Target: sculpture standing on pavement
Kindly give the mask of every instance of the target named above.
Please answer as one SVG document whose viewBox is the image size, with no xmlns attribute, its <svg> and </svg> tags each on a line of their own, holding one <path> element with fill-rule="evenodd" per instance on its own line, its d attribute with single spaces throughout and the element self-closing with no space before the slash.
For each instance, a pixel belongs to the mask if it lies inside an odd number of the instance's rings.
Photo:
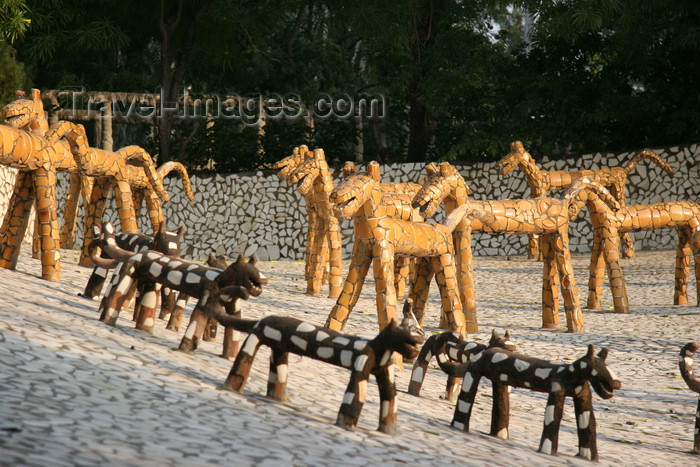
<svg viewBox="0 0 700 467">
<path fill-rule="evenodd" d="M 457 270 L 460 294 L 464 298 L 463 311 L 470 333 L 478 328 L 477 323 L 473 271 L 473 257 L 471 247 L 472 232 L 477 231 L 495 234 L 513 234 L 517 235 L 536 234 L 542 237 L 543 253 L 542 325 L 546 328 L 555 328 L 558 324 L 558 284 L 562 288 L 568 332 L 583 332 L 584 328 L 571 261 L 568 232 L 571 201 L 552 198 L 474 201 L 467 198 L 468 189 L 464 180 L 455 168 L 444 162 L 438 170 L 435 166 L 428 166 L 428 176 L 413 203 L 425 217 L 431 216 L 444 200 L 447 211 L 465 208 L 469 210 L 455 230 L 454 241 L 458 265 Z M 427 293 L 428 275 L 424 280 L 416 279 L 415 314 L 422 322 Z"/>
<path fill-rule="evenodd" d="M 437 279 L 442 299 L 442 307 L 447 327 L 465 336 L 467 331 L 457 288 L 452 232 L 467 211 L 458 209 L 452 212 L 444 224 L 406 221 L 389 217 L 387 205 L 383 202 L 380 184 L 381 177 L 378 163 L 372 162 L 368 165 L 366 173 L 350 175 L 334 189 L 329 197 L 338 218 L 353 218 L 355 238 L 351 263 L 343 289 L 326 322 L 326 327 L 337 330 L 343 328 L 358 298 L 369 268 L 373 264 L 379 327 L 383 330 L 396 315 L 397 296 L 394 281 L 394 267 L 395 257 L 403 256 L 424 259 Z"/>
<path fill-rule="evenodd" d="M 285 400 L 289 352 L 349 369 L 351 376 L 336 421 L 338 426 L 350 429 L 356 426 L 365 401 L 370 375 L 375 376 L 379 390 L 381 411 L 378 430 L 393 435 L 396 431 L 397 406 L 392 353 L 397 352 L 407 359 L 414 359 L 424 338 L 391 320 L 375 338 L 370 340 L 321 327 L 290 317 L 272 315 L 258 320 L 247 320 L 234 317 L 219 311 L 216 301 L 221 305 L 225 304 L 239 293 L 236 287 L 226 287 L 216 294 L 207 307 L 207 312 L 212 314 L 221 324 L 249 334 L 242 347 L 222 388 L 242 392 L 247 382 L 256 353 L 261 345 L 271 348 L 270 369 L 267 387 L 267 396 L 277 400 Z"/>
<path fill-rule="evenodd" d="M 25 234 L 32 204 L 36 203 L 38 233 L 42 266 L 42 278 L 49 280 L 60 280 L 59 235 L 56 208 L 56 171 L 74 172 L 98 177 L 103 190 L 93 191 L 93 206 L 103 202 L 113 184 L 118 195 L 117 200 L 122 230 L 128 232 L 137 232 L 130 189 L 126 180 L 126 170 L 127 160 L 140 161 L 153 188 L 163 199 L 167 199 L 167 194 L 157 182 L 151 158 L 144 150 L 136 146 L 125 147 L 116 153 L 89 148 L 83 126 L 65 122 L 49 130 L 46 120 L 39 90 L 33 89 L 31 99 L 20 98 L 2 109 L 8 125 L 0 125 L 0 164 L 19 169 L 10 203 L 0 231 L 2 238 L 0 245 L 0 267 L 14 268 L 17 262 L 21 241 Z M 88 214 L 89 223 L 95 224 L 97 211 Z M 85 249 L 82 257 L 88 257 Z M 88 230 L 85 237 L 92 233 Z"/>
<path fill-rule="evenodd" d="M 695 392 L 700 394 L 700 377 L 696 376 L 693 371 L 693 356 L 700 348 L 700 343 L 696 342 L 689 342 L 681 348 L 679 360 L 679 366 L 680 372 L 684 380 L 690 389 Z M 700 454 L 700 399 L 699 397 L 697 410 L 695 415 L 694 442 L 692 453 L 696 454 Z"/>
<path fill-rule="evenodd" d="M 578 178 L 585 177 L 602 185 L 608 189 L 622 207 L 626 205 L 626 183 L 628 174 L 634 169 L 639 162 L 647 158 L 653 161 L 669 174 L 673 172 L 672 168 L 655 153 L 648 149 L 641 150 L 634 155 L 625 167 L 614 167 L 597 170 L 567 171 L 548 171 L 540 169 L 520 141 L 511 142 L 511 152 L 496 164 L 503 176 L 512 172 L 518 166 L 525 174 L 530 191 L 530 195 L 534 198 L 546 196 L 548 191 L 565 188 Z M 629 233 L 621 233 L 621 238 L 624 258 L 631 258 L 634 253 L 634 243 Z M 531 235 L 528 246 L 528 258 L 538 258 L 536 237 Z"/>
<path fill-rule="evenodd" d="M 322 148 L 306 152 L 304 159 L 287 177 L 289 182 L 297 185 L 297 190 L 306 200 L 307 209 L 314 213 L 314 232 L 308 236 L 307 275 L 307 294 L 312 295 L 320 293 L 327 264 L 328 267 L 329 298 L 335 298 L 339 295 L 342 281 L 342 241 L 338 219 L 332 211 L 329 201 L 329 195 L 335 186 Z"/>
<path fill-rule="evenodd" d="M 242 255 L 225 270 L 209 267 L 197 262 L 174 258 L 152 250 L 135 253 L 123 250 L 116 246 L 112 225 L 105 222 L 105 227 L 97 233 L 100 247 L 113 259 L 123 263 L 116 284 L 105 298 L 100 310 L 100 320 L 107 324 L 114 325 L 124 304 L 132 295 L 137 281 L 156 283 L 185 294 L 197 300 L 188 325 L 179 347 L 180 350 L 192 351 L 197 348 L 202 337 L 207 323 L 204 308 L 213 294 L 222 288 L 231 285 L 237 285 L 246 288 L 250 295 L 257 296 L 262 293 L 262 286 L 267 283 L 267 279 L 255 266 L 257 261 L 254 257 L 249 261 L 245 261 Z M 224 342 L 223 357 L 232 358 L 238 352 L 238 342 Z M 157 302 L 135 304 L 142 310 L 147 307 L 147 314 L 154 316 Z M 241 316 L 237 301 L 227 312 L 231 314 Z M 97 256 L 93 256 L 93 260 L 100 266 L 105 267 Z"/>
<path fill-rule="evenodd" d="M 538 452 L 555 455 L 558 449 L 558 436 L 566 397 L 572 397 L 576 414 L 579 448 L 578 456 L 594 461 L 598 460 L 595 418 L 593 412 L 591 386 L 602 399 L 610 399 L 621 386 L 614 373 L 605 363 L 608 351 L 605 347 L 596 356 L 593 345 L 589 345 L 586 355 L 571 363 L 555 363 L 498 348 L 490 348 L 471 358 L 467 366 L 451 425 L 464 431 L 469 431 L 470 417 L 481 377 L 491 380 L 493 396 L 490 435 L 509 440 L 509 414 L 510 410 L 509 387 L 519 387 L 548 394 L 543 431 Z"/>
<path fill-rule="evenodd" d="M 487 345 L 465 340 L 458 334 L 450 332 L 444 332 L 432 335 L 427 339 L 414 363 L 407 392 L 412 395 L 419 396 L 428 366 L 434 355 L 442 371 L 448 375 L 445 394 L 444 398 L 452 403 L 456 401 L 461 380 L 465 373 L 469 360 L 488 348 L 497 347 L 512 351 L 516 349 L 510 340 L 510 334 L 507 330 L 503 338 L 494 329 Z"/>
</svg>

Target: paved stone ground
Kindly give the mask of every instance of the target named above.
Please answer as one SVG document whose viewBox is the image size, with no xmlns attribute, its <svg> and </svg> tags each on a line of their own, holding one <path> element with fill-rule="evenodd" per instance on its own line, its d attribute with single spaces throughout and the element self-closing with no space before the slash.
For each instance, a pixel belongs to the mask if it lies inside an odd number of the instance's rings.
<svg viewBox="0 0 700 467">
<path fill-rule="evenodd" d="M 28 257 L 25 246 L 16 271 L 0 269 L 0 465 L 8 465 L 288 465 L 591 465 L 575 456 L 577 450 L 573 405 L 567 401 L 557 457 L 537 454 L 546 400 L 545 395 L 514 388 L 511 397 L 511 441 L 501 441 L 488 436 L 491 402 L 489 385 L 483 379 L 472 417 L 472 432 L 464 433 L 448 427 L 455 406 L 439 398 L 446 380 L 434 364 L 428 372 L 420 399 L 406 394 L 410 370 L 397 372 L 399 412 L 398 434 L 393 437 L 376 432 L 379 411 L 377 388 L 372 385 L 356 431 L 347 431 L 333 425 L 348 378 L 347 371 L 305 358 L 290 356 L 288 402 L 278 404 L 263 397 L 267 375 L 267 350 L 262 348 L 243 396 L 219 389 L 232 363 L 217 356 L 221 342 L 205 342 L 194 355 L 174 351 L 181 338 L 159 322 L 152 335 L 134 331 L 129 312 L 124 311 L 116 328 L 99 323 L 96 303 L 78 297 L 91 270 L 77 266 L 77 251 L 64 251 L 61 283 L 41 281 L 39 261 Z M 677 357 L 681 344 L 700 339 L 700 314 L 697 307 L 672 307 L 674 253 L 666 252 L 639 252 L 635 259 L 623 262 L 632 313 L 625 315 L 614 314 L 608 289 L 604 296 L 605 311 L 584 311 L 585 334 L 540 329 L 541 270 L 539 264 L 522 258 L 478 257 L 475 262 L 480 331 L 469 338 L 484 343 L 492 329 L 510 329 L 523 354 L 569 362 L 584 354 L 588 343 L 611 349 L 608 361 L 624 385 L 610 401 L 593 396 L 602 465 L 697 465 L 698 458 L 688 453 L 692 445 L 693 416 L 697 399 L 678 375 Z M 321 325 L 335 302 L 329 298 L 305 296 L 301 262 L 261 262 L 260 267 L 271 280 L 263 295 L 245 303 L 244 315 L 251 317 L 285 313 Z M 372 284 L 370 280 L 345 331 L 369 337 L 377 333 Z M 574 257 L 581 299 L 585 299 L 587 256 Z M 426 330 L 436 331 L 438 308 L 436 292 L 432 294 Z M 695 302 L 695 281 L 691 282 L 691 302 Z"/>
</svg>

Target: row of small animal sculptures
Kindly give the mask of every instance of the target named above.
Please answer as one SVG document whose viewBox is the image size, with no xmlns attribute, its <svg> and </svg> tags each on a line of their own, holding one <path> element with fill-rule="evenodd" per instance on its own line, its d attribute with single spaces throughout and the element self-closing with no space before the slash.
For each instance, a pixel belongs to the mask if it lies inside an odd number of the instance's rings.
<svg viewBox="0 0 700 467">
<path fill-rule="evenodd" d="M 682 201 L 626 206 L 624 193 L 627 174 L 643 159 L 651 159 L 669 173 L 673 170 L 653 151 L 646 149 L 635 154 L 626 167 L 572 172 L 540 170 L 520 142 L 513 142 L 510 153 L 496 164 L 505 175 L 518 165 L 526 174 L 534 199 L 470 201 L 468 186 L 456 168 L 447 163 L 426 165 L 426 179 L 419 183 L 382 183 L 379 164 L 370 161 L 364 173 L 357 173 L 353 163 L 346 163 L 341 181 L 335 185 L 322 149 L 295 148 L 292 155 L 275 164 L 279 177 L 295 185 L 306 200 L 309 219 L 306 249 L 307 294 L 319 293 L 326 273 L 330 297 L 338 297 L 326 323 L 326 327 L 339 330 L 343 328 L 357 300 L 371 265 L 375 274 L 378 318 L 381 330 L 396 314 L 397 302 L 402 298 L 411 260 L 413 265 L 409 296 L 415 303 L 415 314 L 422 323 L 429 284 L 434 275 L 441 293 L 442 309 L 441 325 L 462 334 L 478 330 L 471 246 L 471 233 L 530 235 L 538 238 L 543 259 L 542 325 L 546 328 L 558 327 L 558 285 L 563 298 L 568 332 L 584 332 L 584 327 L 570 257 L 568 225 L 587 206 L 593 227 L 593 238 L 587 308 L 599 308 L 605 269 L 607 267 L 615 312 L 629 312 L 626 286 L 620 263 L 620 238 L 624 239 L 624 255 L 630 257 L 633 253 L 629 232 L 666 228 L 677 228 L 679 239 L 677 251 L 674 304 L 686 304 L 691 250 L 697 254 L 700 243 L 700 204 Z M 355 237 L 350 267 L 342 288 L 341 241 L 338 219 L 353 219 Z M 433 216 L 442 204 L 449 216 L 442 224 L 422 222 L 425 218 Z M 566 187 L 563 199 L 544 197 L 547 191 Z M 529 254 L 536 256 L 533 241 Z"/>
<path fill-rule="evenodd" d="M 129 146 L 113 151 L 90 147 L 83 125 L 61 120 L 50 128 L 39 90 L 33 89 L 29 98 L 19 91 L 17 99 L 3 108 L 1 112 L 6 121 L 0 127 L 0 164 L 19 170 L 0 232 L 0 267 L 15 269 L 18 260 L 21 244 L 27 229 L 32 205 L 36 206 L 36 243 L 42 265 L 42 278 L 49 280 L 60 280 L 60 246 L 72 247 L 80 195 L 85 202 L 85 239 L 80 264 L 90 264 L 87 249 L 91 239 L 92 226 L 100 224 L 110 192 L 113 188 L 122 232 L 138 232 L 137 215 L 144 199 L 153 228 L 157 230 L 163 219 L 161 204 L 170 198 L 163 186 L 163 178 L 174 169 L 180 174 L 187 197 L 195 200 L 186 168 L 180 162 L 169 162 L 156 168 L 150 155 L 140 146 Z M 56 172 L 67 172 L 71 174 L 69 191 L 65 206 L 64 224 L 59 234 L 56 192 Z"/>
<path fill-rule="evenodd" d="M 100 306 L 100 320 L 115 325 L 120 309 L 134 299 L 134 317 L 137 329 L 152 331 L 161 290 L 163 294 L 161 319 L 170 314 L 168 328 L 177 331 L 188 297 L 197 301 L 179 349 L 195 351 L 202 337 L 213 340 L 217 321 L 225 327 L 222 356 L 236 359 L 222 387 L 241 393 L 249 377 L 253 361 L 260 345 L 271 348 L 271 361 L 266 396 L 285 401 L 289 352 L 349 369 L 351 374 L 335 424 L 350 429 L 357 424 L 365 399 L 370 375 L 374 375 L 379 389 L 380 405 L 379 430 L 386 433 L 396 433 L 397 408 L 393 353 L 398 353 L 407 360 L 415 360 L 408 389 L 409 393 L 418 396 L 430 361 L 435 356 L 441 369 L 448 375 L 446 399 L 457 402 L 451 426 L 467 432 L 480 378 L 490 379 L 493 393 L 491 435 L 508 440 L 509 400 L 510 387 L 520 387 L 549 394 L 539 452 L 556 455 L 565 397 L 573 397 L 579 438 L 578 456 L 592 460 L 598 459 L 591 387 L 604 399 L 611 398 L 622 385 L 605 361 L 609 351 L 605 348 L 596 354 L 591 344 L 586 354 L 571 364 L 554 363 L 515 352 L 508 331 L 503 338 L 493 331 L 488 346 L 466 341 L 460 333 L 444 332 L 427 338 L 414 314 L 410 299 L 405 302 L 401 324 L 392 319 L 374 339 L 358 337 L 289 317 L 270 315 L 258 320 L 242 319 L 241 303 L 252 295 L 259 296 L 268 279 L 257 269 L 255 258 L 247 261 L 240 257 L 228 267 L 223 259 L 210 255 L 207 265 L 179 258 L 179 243 L 183 230 L 168 232 L 161 228 L 153 239 L 144 235 L 116 234 L 108 222 L 102 229 L 97 229 L 89 249 L 96 266 L 82 296 L 97 299 L 108 269 L 115 268 L 114 276 Z M 700 380 L 692 374 L 692 357 L 700 345 L 692 342 L 681 349 L 680 371 L 690 388 L 700 393 Z M 239 351 L 240 332 L 249 333 Z M 700 400 L 696 423 L 700 427 Z M 177 300 L 165 298 L 178 293 Z M 698 449 L 697 429 L 694 450 Z"/>
</svg>

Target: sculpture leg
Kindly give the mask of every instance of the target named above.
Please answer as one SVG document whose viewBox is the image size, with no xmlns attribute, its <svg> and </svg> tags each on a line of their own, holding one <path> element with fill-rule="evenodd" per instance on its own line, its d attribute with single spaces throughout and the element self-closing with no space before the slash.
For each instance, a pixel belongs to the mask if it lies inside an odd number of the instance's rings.
<svg viewBox="0 0 700 467">
<path fill-rule="evenodd" d="M 472 371 L 467 369 L 464 376 L 461 389 L 455 409 L 451 426 L 466 432 L 469 432 L 470 418 L 475 398 L 478 388 L 479 381 L 481 376 Z"/>
<path fill-rule="evenodd" d="M 630 232 L 618 232 L 622 253 L 622 257 L 626 259 L 630 259 L 634 257 L 634 241 Z M 626 207 L 626 190 L 624 181 L 619 181 L 610 186 L 610 193 L 618 202 L 621 208 Z"/>
<path fill-rule="evenodd" d="M 254 359 L 260 345 L 259 338 L 254 334 L 250 334 L 244 341 L 242 348 L 237 357 L 230 372 L 222 386 L 223 389 L 227 389 L 238 392 L 242 392 L 250 373 Z"/>
<path fill-rule="evenodd" d="M 342 237 L 338 220 L 334 215 L 329 219 L 328 240 L 329 288 L 329 298 L 336 298 L 340 295 L 342 287 Z"/>
<path fill-rule="evenodd" d="M 136 324 L 136 329 L 142 331 L 151 333 L 155 325 L 155 321 L 159 303 L 161 285 L 154 282 L 147 283 L 143 289 L 134 310 L 138 309 Z"/>
<path fill-rule="evenodd" d="M 110 191 L 112 187 L 110 179 L 104 178 L 95 179 L 90 197 L 90 201 L 85 216 L 85 226 L 84 237 L 79 264 L 85 266 L 91 266 L 92 264 L 88 249 L 89 245 L 93 238 L 93 226 L 101 224 L 101 220 L 105 210 L 105 205 Z"/>
<path fill-rule="evenodd" d="M 605 256 L 605 262 L 607 268 L 610 286 L 613 298 L 613 305 L 615 312 L 622 313 L 629 313 L 629 305 L 626 290 L 626 285 L 619 259 L 619 235 L 606 235 L 602 243 Z"/>
<path fill-rule="evenodd" d="M 237 356 L 239 350 L 240 332 L 232 328 L 226 327 L 225 326 L 222 353 L 222 358 L 233 359 Z M 233 302 L 225 305 L 225 309 L 226 313 L 235 317 L 241 318 L 241 302 L 236 298 Z"/>
<path fill-rule="evenodd" d="M 310 295 L 315 295 L 320 293 L 322 286 L 323 277 L 325 272 L 325 264 L 322 264 L 321 259 L 323 255 L 323 250 L 328 248 L 327 221 L 319 215 L 316 224 L 318 228 L 310 239 L 310 245 L 308 255 L 308 269 L 307 288 L 306 293 Z"/>
<path fill-rule="evenodd" d="M 394 255 L 393 246 L 386 242 L 378 242 L 373 247 L 373 267 L 376 289 L 376 301 L 378 322 L 380 331 L 388 325 L 392 319 L 396 319 L 396 310 L 397 302 L 394 278 Z"/>
<path fill-rule="evenodd" d="M 164 319 L 169 316 L 172 312 L 175 306 L 177 298 L 178 293 L 176 290 L 165 287 L 161 287 L 161 309 L 159 315 L 159 319 Z"/>
<path fill-rule="evenodd" d="M 179 293 L 172 312 L 171 312 L 169 320 L 166 329 L 178 332 L 181 324 L 184 313 L 189 297 L 185 294 Z"/>
<path fill-rule="evenodd" d="M 94 267 L 92 272 L 89 278 L 85 288 L 81 295 L 86 298 L 93 300 L 97 300 L 104 285 L 108 271 L 109 270 L 99 267 Z"/>
<path fill-rule="evenodd" d="M 208 318 L 205 314 L 201 304 L 201 298 L 193 310 L 187 327 L 179 345 L 178 349 L 182 351 L 192 351 L 196 350 L 203 335 L 208 322 Z"/>
<path fill-rule="evenodd" d="M 406 283 L 409 275 L 410 269 L 411 258 L 405 257 L 399 257 L 395 259 L 394 270 L 395 288 L 397 297 L 397 301 L 403 301 L 406 293 Z"/>
<path fill-rule="evenodd" d="M 491 421 L 490 435 L 506 440 L 509 439 L 509 415 L 510 411 L 509 386 L 505 384 L 497 382 L 492 382 L 492 387 L 493 401 Z"/>
<path fill-rule="evenodd" d="M 603 252 L 603 244 L 605 235 L 610 233 L 601 226 L 595 226 L 595 221 L 594 219 L 593 238 L 593 244 L 591 254 L 591 260 L 589 268 L 588 295 L 586 309 L 600 309 L 605 267 L 605 260 Z M 596 215 L 591 215 L 592 218 Z"/>
<path fill-rule="evenodd" d="M 431 335 L 424 343 L 413 365 L 410 381 L 407 392 L 412 395 L 419 396 L 423 381 L 429 364 L 433 357 L 433 351 L 436 345 L 436 341 L 439 335 Z"/>
<path fill-rule="evenodd" d="M 592 402 L 592 394 L 590 386 L 587 382 L 583 384 L 580 392 L 573 396 L 577 425 L 577 430 L 579 445 L 579 451 L 577 455 L 586 459 L 594 461 L 598 461 L 597 443 L 596 434 L 596 425 Z"/>
<path fill-rule="evenodd" d="M 694 439 L 693 454 L 700 454 L 700 397 L 698 400 L 698 405 L 696 413 L 695 424 Z"/>
<path fill-rule="evenodd" d="M 347 320 L 359 297 L 361 290 L 372 260 L 372 256 L 367 244 L 356 239 L 353 248 L 353 252 L 351 262 L 345 282 L 342 291 L 329 315 L 324 326 L 335 330 L 342 330 Z"/>
<path fill-rule="evenodd" d="M 304 258 L 305 262 L 305 272 L 304 276 L 307 281 L 310 279 L 311 275 L 310 265 L 311 263 L 310 258 L 318 228 L 317 224 L 318 222 L 318 216 L 312 199 L 306 198 L 306 203 L 308 219 L 307 233 L 305 247 L 305 254 Z"/>
<path fill-rule="evenodd" d="M 56 206 L 56 172 L 52 169 L 49 170 L 42 168 L 35 170 L 34 177 L 36 196 L 36 213 L 41 241 L 41 252 L 42 278 L 48 280 L 60 280 L 60 252 L 59 233 Z"/>
<path fill-rule="evenodd" d="M 472 235 L 471 226 L 463 230 L 455 231 L 453 235 L 455 252 L 456 271 L 460 296 L 462 304 L 465 322 L 469 322 L 471 316 L 476 316 L 476 310 L 473 269 L 473 257 L 471 244 L 472 240 Z"/>
<path fill-rule="evenodd" d="M 280 401 L 286 401 L 286 386 L 288 371 L 288 352 L 275 349 L 272 349 L 270 360 L 270 368 L 267 386 L 267 397 Z"/>
<path fill-rule="evenodd" d="M 542 298 L 542 328 L 556 328 L 559 322 L 558 311 L 558 293 L 556 276 L 557 270 L 555 259 L 555 254 L 552 247 L 551 235 L 542 235 L 540 245 L 543 258 L 543 275 Z"/>
<path fill-rule="evenodd" d="M 106 308 L 107 299 L 111 294 L 112 291 L 116 286 L 120 279 L 121 274 L 121 270 L 124 263 L 120 263 L 115 266 L 112 276 L 112 278 L 107 287 L 103 297 L 97 310 L 101 312 L 99 320 L 103 322 L 106 317 Z"/>
<path fill-rule="evenodd" d="M 421 326 L 424 324 L 425 312 L 429 295 L 430 284 L 434 275 L 433 271 L 428 258 L 416 258 L 414 265 L 414 269 L 410 283 L 409 297 L 413 302 L 413 309 L 414 315 Z M 443 321 L 443 316 L 441 316 L 440 326 L 446 325 Z"/>
<path fill-rule="evenodd" d="M 678 228 L 678 245 L 676 251 L 675 276 L 674 305 L 686 305 L 688 301 L 687 287 L 690 275 L 690 261 L 691 251 L 690 244 L 691 230 L 684 228 Z"/>
<path fill-rule="evenodd" d="M 470 332 L 474 332 L 478 331 L 478 325 L 475 311 L 467 316 L 466 321 L 462 311 L 463 309 L 459 296 L 457 279 L 455 274 L 454 259 L 453 255 L 448 253 L 440 256 L 430 258 L 430 263 L 440 290 L 442 306 L 442 311 L 446 318 L 449 330 L 460 333 L 464 338 Z"/>
<path fill-rule="evenodd" d="M 363 406 L 366 399 L 367 388 L 369 377 L 369 373 L 364 371 L 352 371 L 349 382 L 344 395 L 336 420 L 336 425 L 347 429 L 351 429 L 356 426 Z"/>
<path fill-rule="evenodd" d="M 66 248 L 72 248 L 73 246 L 81 189 L 81 175 L 77 172 L 72 172 L 69 177 L 69 184 L 66 202 L 64 209 L 64 221 L 60 231 L 60 243 Z"/>
<path fill-rule="evenodd" d="M 161 225 L 164 221 L 160 199 L 153 193 L 149 192 L 145 197 L 146 205 L 153 232 L 157 232 Z M 134 195 L 135 212 L 139 213 L 141 208 L 141 203 L 136 204 L 136 199 L 137 195 Z M 143 195 L 139 190 L 138 195 L 143 196 Z"/>
<path fill-rule="evenodd" d="M 126 274 L 121 274 L 116 285 L 105 298 L 104 303 L 104 307 L 101 311 L 101 316 L 100 320 L 104 321 L 107 325 L 115 325 L 120 312 L 125 303 L 133 293 L 136 287 L 136 282 L 129 273 L 134 271 L 132 266 Z"/>
<path fill-rule="evenodd" d="M 118 180 L 114 186 L 115 200 L 120 221 L 121 231 L 127 233 L 134 233 L 138 232 L 138 226 L 136 218 L 130 186 L 128 182 L 124 180 Z"/>
<path fill-rule="evenodd" d="M 540 236 L 536 234 L 528 234 L 528 242 L 527 251 L 528 259 L 541 259 L 542 255 L 540 248 Z"/>
<path fill-rule="evenodd" d="M 567 328 L 568 332 L 584 332 L 584 327 L 583 318 L 580 307 L 571 258 L 568 233 L 568 226 L 564 226 L 559 230 L 558 234 L 552 239 L 551 244 L 555 257 L 556 265 L 559 271 L 559 276 L 567 323 Z"/>
<path fill-rule="evenodd" d="M 0 246 L 0 267 L 11 269 L 15 269 L 18 261 L 21 244 L 25 235 L 29 220 L 32 205 L 35 199 L 34 194 L 34 184 L 32 173 L 28 172 L 18 172 L 13 190 L 0 232 L 2 235 L 2 243 Z"/>
<path fill-rule="evenodd" d="M 379 370 L 374 372 L 375 377 L 379 388 L 380 404 L 380 415 L 378 431 L 392 435 L 396 433 L 397 413 L 398 409 L 396 397 L 396 390 L 394 380 L 395 365 L 389 365 Z"/>
<path fill-rule="evenodd" d="M 558 450 L 558 436 L 563 412 L 565 393 L 560 386 L 559 390 L 552 390 L 549 394 L 545 411 L 544 426 L 538 451 L 547 454 L 556 455 Z M 558 381 L 552 384 L 559 385 Z"/>
</svg>

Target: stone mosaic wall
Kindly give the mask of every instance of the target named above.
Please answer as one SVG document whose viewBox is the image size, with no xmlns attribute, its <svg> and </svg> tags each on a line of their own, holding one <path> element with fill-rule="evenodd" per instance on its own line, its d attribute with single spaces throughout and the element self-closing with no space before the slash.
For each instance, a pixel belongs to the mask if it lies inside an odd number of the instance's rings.
<svg viewBox="0 0 700 467">
<path fill-rule="evenodd" d="M 255 173 L 223 176 L 191 177 L 196 198 L 195 202 L 187 200 L 178 177 L 172 175 L 164 182 L 172 199 L 163 206 L 169 228 L 186 227 L 184 256 L 191 259 L 205 259 L 210 250 L 233 257 L 239 253 L 254 254 L 261 260 L 303 259 L 306 224 L 305 201 L 287 183 L 279 180 L 273 171 L 259 171 Z M 675 169 L 673 176 L 666 175 L 654 162 L 642 161 L 628 177 L 628 204 L 645 204 L 662 201 L 684 200 L 697 201 L 700 190 L 700 144 L 655 150 Z M 530 194 L 523 173 L 518 169 L 508 177 L 499 176 L 492 162 L 458 166 L 468 184 L 474 199 L 505 199 L 526 197 Z M 539 166 L 548 170 L 582 170 L 625 165 L 634 152 L 617 154 L 588 154 L 577 160 L 540 161 Z M 476 233 L 474 237 L 474 252 L 478 255 L 524 255 L 526 236 L 485 235 Z M 666 249 L 676 247 L 676 233 L 670 230 L 634 233 L 636 249 Z M 419 181 L 424 175 L 424 164 L 393 164 L 382 167 L 383 181 Z M 588 253 L 592 230 L 585 209 L 570 230 L 572 253 Z M 0 206 L 6 206 L 14 178 L 13 170 L 0 166 Z M 352 225 L 350 221 L 341 221 L 346 258 L 351 251 Z M 58 199 L 65 200 L 67 174 L 59 174 Z M 105 218 L 119 225 L 113 202 L 109 206 Z M 152 233 L 145 220 L 145 210 L 139 221 L 143 232 Z M 77 248 L 82 242 L 82 231 L 78 231 Z M 59 217 L 62 218 L 62 207 L 59 201 Z M 560 197 L 563 192 L 554 192 L 553 196 Z M 444 217 L 439 214 L 436 221 Z"/>
</svg>

